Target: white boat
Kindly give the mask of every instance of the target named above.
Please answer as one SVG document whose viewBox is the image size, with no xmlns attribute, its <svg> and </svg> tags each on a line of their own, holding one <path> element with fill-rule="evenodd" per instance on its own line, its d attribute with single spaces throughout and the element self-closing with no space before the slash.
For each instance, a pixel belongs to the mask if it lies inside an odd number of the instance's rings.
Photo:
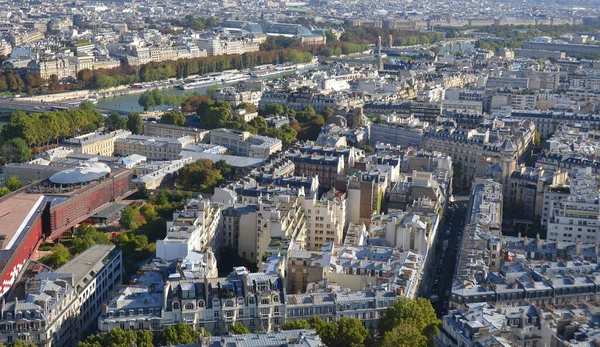
<svg viewBox="0 0 600 347">
<path fill-rule="evenodd" d="M 185 90 L 194 89 L 204 87 L 211 86 L 223 83 L 232 83 L 241 81 L 249 79 L 250 77 L 249 75 L 238 73 L 211 73 L 213 74 L 208 74 L 202 77 L 193 79 L 189 82 L 178 86 L 178 88 Z"/>
</svg>

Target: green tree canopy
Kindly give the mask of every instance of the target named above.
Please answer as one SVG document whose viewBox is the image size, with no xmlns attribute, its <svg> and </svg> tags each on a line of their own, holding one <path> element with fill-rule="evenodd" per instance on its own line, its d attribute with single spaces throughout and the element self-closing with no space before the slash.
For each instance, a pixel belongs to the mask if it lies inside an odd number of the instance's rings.
<svg viewBox="0 0 600 347">
<path fill-rule="evenodd" d="M 160 122 L 163 124 L 167 124 L 180 126 L 184 126 L 186 122 L 185 116 L 180 112 L 168 112 L 161 115 Z"/>
<path fill-rule="evenodd" d="M 303 319 L 299 319 L 297 320 L 286 320 L 286 321 L 283 327 L 283 330 L 289 330 L 306 329 L 310 329 L 311 327 L 308 321 Z"/>
<path fill-rule="evenodd" d="M 10 191 L 14 191 L 19 189 L 23 186 L 22 185 L 18 178 L 14 176 L 13 176 L 9 178 L 8 178 L 5 183 L 5 187 L 9 189 Z"/>
<path fill-rule="evenodd" d="M 92 102 L 88 100 L 85 100 L 79 104 L 79 109 L 81 110 L 92 111 L 96 110 L 95 104 Z"/>
<path fill-rule="evenodd" d="M 265 112 L 266 115 L 283 115 L 284 113 L 284 109 L 282 105 L 278 104 L 271 104 L 266 107 Z"/>
<path fill-rule="evenodd" d="M 138 210 L 130 206 L 126 206 L 121 213 L 121 217 L 119 221 L 120 226 L 125 229 L 132 230 L 136 229 L 141 223 L 140 219 L 140 215 Z"/>
<path fill-rule="evenodd" d="M 216 102 L 214 105 L 208 108 L 200 118 L 200 126 L 204 129 L 213 129 L 228 126 L 233 120 L 233 115 L 232 111 L 230 107 L 218 106 Z"/>
<path fill-rule="evenodd" d="M 0 149 L 0 156 L 3 157 L 6 162 L 23 162 L 32 158 L 31 150 L 24 139 L 20 138 L 13 138 L 4 143 Z"/>
<path fill-rule="evenodd" d="M 56 244 L 52 249 L 52 254 L 44 257 L 40 259 L 41 262 L 52 267 L 56 268 L 61 266 L 66 263 L 71 259 L 71 255 L 67 247 L 62 244 Z"/>
<path fill-rule="evenodd" d="M 193 329 L 193 328 L 183 323 L 179 323 L 174 326 L 170 326 L 165 329 L 162 334 L 162 340 L 165 345 L 170 342 L 175 345 L 180 344 L 189 344 L 197 342 L 197 333 Z"/>
<path fill-rule="evenodd" d="M 143 124 L 142 119 L 139 113 L 137 112 L 130 112 L 127 119 L 126 124 L 128 130 L 137 135 L 138 134 L 142 134 L 143 130 Z"/>
<path fill-rule="evenodd" d="M 258 110 L 258 109 L 254 104 L 246 102 L 242 102 L 244 103 L 239 104 L 237 108 L 239 109 L 243 109 L 247 112 L 251 113 L 259 111 Z"/>
<path fill-rule="evenodd" d="M 117 113 L 113 112 L 106 118 L 105 123 L 105 127 L 107 131 L 113 131 L 118 130 L 125 129 L 127 125 L 127 120 Z"/>
<path fill-rule="evenodd" d="M 250 331 L 247 327 L 242 324 L 238 323 L 234 324 L 233 324 L 230 330 L 231 333 L 236 334 L 249 334 L 250 332 Z"/>
<path fill-rule="evenodd" d="M 413 334 L 411 329 L 416 330 L 427 342 L 426 346 L 433 346 L 433 337 L 437 334 L 440 323 L 431 304 L 427 299 L 421 298 L 414 299 L 400 298 L 392 307 L 388 308 L 379 326 L 381 332 L 386 336 L 396 328 L 401 326 L 400 330 L 410 332 Z"/>
</svg>

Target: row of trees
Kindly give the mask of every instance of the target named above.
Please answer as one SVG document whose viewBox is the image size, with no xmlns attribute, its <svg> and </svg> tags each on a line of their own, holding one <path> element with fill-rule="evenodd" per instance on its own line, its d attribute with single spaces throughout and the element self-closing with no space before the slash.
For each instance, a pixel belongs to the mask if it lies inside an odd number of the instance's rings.
<svg viewBox="0 0 600 347">
<path fill-rule="evenodd" d="M 325 322 L 319 317 L 314 317 L 309 320 L 286 321 L 283 330 L 302 329 L 315 329 L 325 344 L 330 347 L 345 347 L 349 346 L 358 347 L 376 345 L 380 347 L 430 347 L 434 345 L 434 338 L 441 323 L 429 301 L 423 298 L 414 299 L 402 298 L 389 308 L 379 323 L 380 336 L 373 339 L 368 331 L 358 319 L 342 317 L 338 322 Z"/>
<path fill-rule="evenodd" d="M 173 345 L 180 345 L 196 343 L 198 339 L 198 333 L 191 327 L 182 323 L 168 327 L 155 336 L 151 331 L 125 331 L 119 328 L 115 328 L 105 335 L 96 334 L 88 336 L 84 341 L 78 342 L 77 347 L 104 347 L 108 346 L 115 347 L 130 347 L 134 344 L 138 347 L 150 347 L 168 345 L 169 343 Z"/>
<path fill-rule="evenodd" d="M 1 133 L 1 137 L 6 140 L 23 139 L 28 146 L 45 145 L 55 142 L 57 143 L 62 139 L 71 137 L 78 133 L 83 133 L 97 129 L 103 125 L 104 119 L 101 114 L 94 110 L 84 110 L 80 109 L 78 110 L 47 112 L 42 114 L 38 113 L 33 113 L 27 114 L 21 111 L 17 111 L 12 114 L 8 123 L 3 126 Z"/>
</svg>

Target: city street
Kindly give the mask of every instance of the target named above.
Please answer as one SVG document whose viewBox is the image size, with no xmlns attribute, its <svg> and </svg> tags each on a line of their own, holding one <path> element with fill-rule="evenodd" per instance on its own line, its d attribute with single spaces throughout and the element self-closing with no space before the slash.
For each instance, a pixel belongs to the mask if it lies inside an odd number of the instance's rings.
<svg viewBox="0 0 600 347">
<path fill-rule="evenodd" d="M 459 239 L 462 235 L 466 218 L 468 202 L 462 201 L 455 202 L 456 208 L 448 210 L 443 229 L 440 230 L 440 247 L 438 254 L 436 273 L 432 294 L 436 295 L 440 298 L 435 302 L 431 302 L 438 316 L 443 316 L 447 312 L 449 296 L 445 296 L 451 291 L 453 278 L 457 260 Z M 449 227 L 451 230 L 450 235 L 446 236 L 446 231 Z M 445 240 L 449 242 L 444 250 Z"/>
</svg>

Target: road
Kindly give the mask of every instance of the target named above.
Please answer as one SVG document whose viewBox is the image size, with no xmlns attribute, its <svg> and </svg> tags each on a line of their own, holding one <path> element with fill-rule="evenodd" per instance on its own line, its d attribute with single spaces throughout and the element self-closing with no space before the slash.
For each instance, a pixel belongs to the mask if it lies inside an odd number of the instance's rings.
<svg viewBox="0 0 600 347">
<path fill-rule="evenodd" d="M 52 107 L 58 106 L 60 107 L 64 107 L 70 110 L 73 109 L 77 109 L 78 105 L 67 104 L 61 103 L 44 103 L 35 101 L 25 100 L 20 100 L 17 98 L 0 98 L 0 109 L 17 110 L 25 111 L 29 113 L 36 112 L 48 112 L 52 110 Z M 104 113 L 109 114 L 115 111 L 97 109 L 100 113 Z M 124 116 L 128 113 L 123 113 Z"/>
<path fill-rule="evenodd" d="M 452 287 L 452 281 L 456 267 L 458 251 L 458 244 L 459 236 L 462 237 L 462 233 L 466 222 L 466 215 L 468 202 L 463 199 L 458 199 L 455 203 L 457 207 L 449 210 L 445 217 L 446 219 L 443 227 L 440 231 L 440 239 L 437 263 L 436 274 L 437 285 L 434 284 L 434 288 L 431 294 L 436 294 L 439 298 L 438 302 L 432 303 L 437 314 L 441 317 L 446 313 L 448 305 L 448 297 L 446 297 L 446 291 L 451 291 Z M 452 224 L 450 235 L 446 237 L 446 231 Z M 448 240 L 448 245 L 444 251 L 443 244 L 444 240 Z"/>
</svg>

